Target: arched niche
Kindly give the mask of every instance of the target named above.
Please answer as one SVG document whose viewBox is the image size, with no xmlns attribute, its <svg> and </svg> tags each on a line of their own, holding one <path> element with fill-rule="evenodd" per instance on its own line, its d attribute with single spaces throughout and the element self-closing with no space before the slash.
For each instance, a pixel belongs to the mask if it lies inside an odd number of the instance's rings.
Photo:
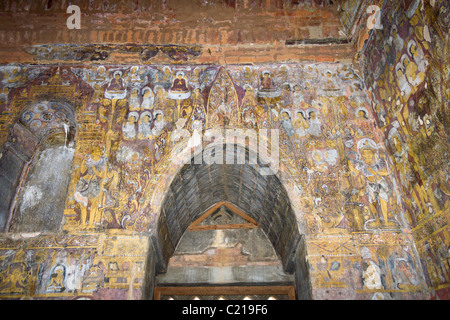
<svg viewBox="0 0 450 320">
<path fill-rule="evenodd" d="M 38 232 L 56 232 L 60 230 L 74 152 L 75 118 L 73 109 L 65 103 L 57 101 L 40 101 L 27 106 L 13 125 L 7 142 L 3 148 L 0 163 L 0 191 L 4 200 L 0 206 L 0 228 L 5 232 L 23 233 Z"/>
<path fill-rule="evenodd" d="M 293 275 L 298 299 L 307 299 L 311 298 L 308 265 L 306 259 L 306 248 L 302 225 L 295 213 L 287 191 L 277 174 L 267 175 L 261 175 L 257 168 L 264 165 L 263 163 L 251 164 L 247 162 L 242 164 L 237 164 L 238 154 L 244 154 L 247 160 L 254 151 L 239 145 L 233 145 L 229 150 L 229 145 L 223 143 L 224 155 L 230 157 L 230 149 L 234 151 L 235 164 L 229 164 L 225 161 L 221 164 L 195 164 L 193 158 L 191 163 L 183 165 L 175 174 L 164 194 L 164 198 L 161 203 L 158 221 L 151 237 L 151 244 L 147 264 L 147 282 L 144 296 L 151 299 L 155 281 L 155 276 L 166 272 L 169 260 L 175 252 L 183 236 L 191 225 L 204 215 L 215 208 L 218 204 L 226 203 L 248 216 L 250 221 L 254 222 L 272 247 L 279 260 L 284 273 Z"/>
</svg>

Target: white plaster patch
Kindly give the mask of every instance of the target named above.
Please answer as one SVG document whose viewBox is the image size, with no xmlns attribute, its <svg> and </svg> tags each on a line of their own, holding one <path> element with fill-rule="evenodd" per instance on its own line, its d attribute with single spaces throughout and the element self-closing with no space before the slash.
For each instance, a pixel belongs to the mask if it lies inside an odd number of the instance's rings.
<svg viewBox="0 0 450 320">
<path fill-rule="evenodd" d="M 139 158 L 139 153 L 138 153 L 131 148 L 126 146 L 120 148 L 119 149 L 116 156 L 117 161 L 121 162 L 122 163 L 128 163 L 132 161 L 133 159 L 133 157 L 135 157 Z"/>
<path fill-rule="evenodd" d="M 36 186 L 27 186 L 24 191 L 23 197 L 21 205 L 23 210 L 34 207 L 34 206 L 38 204 L 40 199 L 42 198 L 42 191 Z"/>
</svg>

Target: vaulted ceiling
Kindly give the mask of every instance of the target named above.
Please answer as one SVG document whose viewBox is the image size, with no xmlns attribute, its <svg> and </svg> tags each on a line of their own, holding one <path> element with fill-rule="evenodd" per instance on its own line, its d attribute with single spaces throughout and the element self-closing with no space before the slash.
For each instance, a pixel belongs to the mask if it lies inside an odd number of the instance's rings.
<svg viewBox="0 0 450 320">
<path fill-rule="evenodd" d="M 173 253 L 184 232 L 189 226 L 193 222 L 209 209 L 219 202 L 225 201 L 235 206 L 257 222 L 260 227 L 268 237 L 282 261 L 286 271 L 290 271 L 292 259 L 300 239 L 296 220 L 287 193 L 276 176 L 272 175 L 263 176 L 255 169 L 255 165 L 247 164 L 190 164 L 184 166 L 172 183 L 164 201 L 158 228 L 158 236 L 156 240 L 156 246 L 161 258 L 160 267 L 164 269 L 164 265 Z"/>
</svg>

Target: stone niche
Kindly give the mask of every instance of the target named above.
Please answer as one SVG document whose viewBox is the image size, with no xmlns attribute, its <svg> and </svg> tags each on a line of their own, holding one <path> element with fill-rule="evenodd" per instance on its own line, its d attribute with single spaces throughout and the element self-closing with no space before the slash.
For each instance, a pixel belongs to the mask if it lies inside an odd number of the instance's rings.
<svg viewBox="0 0 450 320">
<path fill-rule="evenodd" d="M 50 146 L 42 150 L 32 163 L 25 183 L 19 194 L 19 199 L 14 218 L 10 230 L 14 232 L 58 231 L 61 227 L 62 216 L 61 212 L 64 210 L 66 194 L 71 172 L 74 149 L 63 146 Z M 48 199 L 54 199 L 49 202 Z"/>
</svg>

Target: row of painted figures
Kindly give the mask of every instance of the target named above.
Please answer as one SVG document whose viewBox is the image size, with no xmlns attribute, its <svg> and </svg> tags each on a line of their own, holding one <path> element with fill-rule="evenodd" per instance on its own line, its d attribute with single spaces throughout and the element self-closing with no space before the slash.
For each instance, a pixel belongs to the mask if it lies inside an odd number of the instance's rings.
<svg viewBox="0 0 450 320">
<path fill-rule="evenodd" d="M 134 262 L 111 260 L 103 262 L 94 263 L 94 256 L 88 252 L 77 253 L 73 252 L 69 253 L 62 251 L 58 255 L 53 265 L 49 268 L 42 268 L 38 276 L 33 267 L 22 262 L 11 263 L 7 268 L 0 270 L 0 294 L 22 295 L 26 293 L 33 294 L 27 290 L 31 283 L 36 283 L 36 293 L 45 294 L 74 292 L 78 291 L 82 294 L 93 294 L 101 287 L 107 287 L 104 276 L 128 271 Z M 361 247 L 361 261 L 347 267 L 349 277 L 345 281 L 356 282 L 357 287 L 361 289 L 376 292 L 380 290 L 401 290 L 407 292 L 420 289 L 422 283 L 419 269 L 407 248 L 397 247 L 393 252 L 389 252 L 385 247 L 381 246 L 374 252 L 368 247 Z M 330 257 L 323 257 L 313 265 L 315 270 L 328 270 L 326 274 L 330 275 L 342 270 L 342 263 L 337 260 L 328 261 Z M 27 252 L 32 255 L 31 251 Z"/>
</svg>

